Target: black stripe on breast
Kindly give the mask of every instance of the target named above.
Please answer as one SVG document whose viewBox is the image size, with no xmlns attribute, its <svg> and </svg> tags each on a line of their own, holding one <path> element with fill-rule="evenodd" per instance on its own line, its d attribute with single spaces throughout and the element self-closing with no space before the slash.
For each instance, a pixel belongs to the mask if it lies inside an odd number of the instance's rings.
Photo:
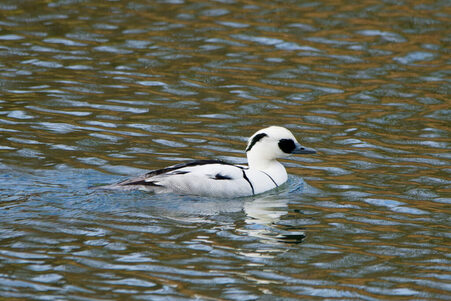
<svg viewBox="0 0 451 301">
<path fill-rule="evenodd" d="M 254 188 L 251 182 L 248 178 L 246 174 L 244 169 L 242 170 L 243 174 L 243 178 L 248 182 L 250 186 L 252 191 L 252 195 L 256 195 L 255 194 Z"/>
<path fill-rule="evenodd" d="M 270 178 L 277 188 L 279 186 L 275 181 L 270 175 L 263 171 L 260 172 L 262 172 Z"/>
</svg>

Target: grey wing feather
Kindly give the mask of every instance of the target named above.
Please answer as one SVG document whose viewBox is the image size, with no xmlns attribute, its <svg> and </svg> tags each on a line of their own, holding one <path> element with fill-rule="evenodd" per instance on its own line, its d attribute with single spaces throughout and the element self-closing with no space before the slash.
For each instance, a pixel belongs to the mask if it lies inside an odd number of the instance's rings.
<svg viewBox="0 0 451 301">
<path fill-rule="evenodd" d="M 200 166 L 210 164 L 220 164 L 229 166 L 234 165 L 220 160 L 196 160 L 178 164 L 161 169 L 151 171 L 143 175 L 133 178 L 122 181 L 114 184 L 96 187 L 102 189 L 123 189 L 130 190 L 144 187 L 151 191 L 153 186 L 155 189 L 163 187 L 163 185 L 159 184 L 159 181 L 167 175 L 177 175 L 185 174 L 191 172 L 188 170 L 182 170 L 182 169 L 196 166 Z M 228 177 L 221 175 L 217 174 L 215 179 L 222 179 Z M 155 177 L 155 181 L 151 180 Z"/>
</svg>

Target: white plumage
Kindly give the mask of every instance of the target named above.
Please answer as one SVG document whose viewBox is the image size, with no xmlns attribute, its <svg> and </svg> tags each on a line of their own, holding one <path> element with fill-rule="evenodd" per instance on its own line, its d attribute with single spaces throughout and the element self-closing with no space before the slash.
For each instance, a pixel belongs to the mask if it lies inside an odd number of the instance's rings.
<svg viewBox="0 0 451 301">
<path fill-rule="evenodd" d="M 174 193 L 218 197 L 238 197 L 256 195 L 275 188 L 286 182 L 288 177 L 285 168 L 275 159 L 287 157 L 292 154 L 312 154 L 316 151 L 301 146 L 289 130 L 278 126 L 272 126 L 258 131 L 249 139 L 246 150 L 248 166 L 235 165 L 218 160 L 198 160 L 171 166 L 163 169 L 155 170 L 141 176 L 110 185 L 98 187 L 100 188 L 129 190 L 138 189 L 158 193 Z"/>
</svg>

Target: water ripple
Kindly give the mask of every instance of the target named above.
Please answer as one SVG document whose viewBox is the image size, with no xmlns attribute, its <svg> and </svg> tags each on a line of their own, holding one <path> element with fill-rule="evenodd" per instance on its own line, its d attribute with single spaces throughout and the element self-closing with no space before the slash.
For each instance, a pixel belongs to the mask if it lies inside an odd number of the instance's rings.
<svg viewBox="0 0 451 301">
<path fill-rule="evenodd" d="M 0 298 L 13 299 L 131 299 L 219 299 L 230 300 L 338 298 L 343 299 L 449 299 L 449 196 L 451 168 L 449 150 L 449 87 L 445 3 L 350 3 L 341 6 L 331 0 L 308 3 L 278 3 L 231 1 L 185 3 L 180 1 L 138 2 L 115 1 L 105 4 L 88 1 L 81 6 L 75 1 L 1 3 L 0 90 L 0 259 L 1 277 Z M 244 163 L 247 136 L 270 123 L 288 126 L 303 144 L 318 149 L 318 155 L 293 157 L 284 161 L 290 175 L 288 184 L 267 194 L 246 199 L 222 200 L 173 195 L 153 195 L 140 192 L 109 193 L 87 188 L 190 159 L 218 158 L 235 163 Z"/>
</svg>

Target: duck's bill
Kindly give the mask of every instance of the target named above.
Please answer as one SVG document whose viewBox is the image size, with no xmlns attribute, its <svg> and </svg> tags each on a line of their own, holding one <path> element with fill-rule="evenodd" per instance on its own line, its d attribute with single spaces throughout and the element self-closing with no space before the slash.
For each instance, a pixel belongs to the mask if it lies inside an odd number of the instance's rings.
<svg viewBox="0 0 451 301">
<path fill-rule="evenodd" d="M 305 147 L 299 144 L 297 144 L 295 149 L 291 152 L 294 154 L 314 154 L 317 152 L 314 149 Z"/>
</svg>

